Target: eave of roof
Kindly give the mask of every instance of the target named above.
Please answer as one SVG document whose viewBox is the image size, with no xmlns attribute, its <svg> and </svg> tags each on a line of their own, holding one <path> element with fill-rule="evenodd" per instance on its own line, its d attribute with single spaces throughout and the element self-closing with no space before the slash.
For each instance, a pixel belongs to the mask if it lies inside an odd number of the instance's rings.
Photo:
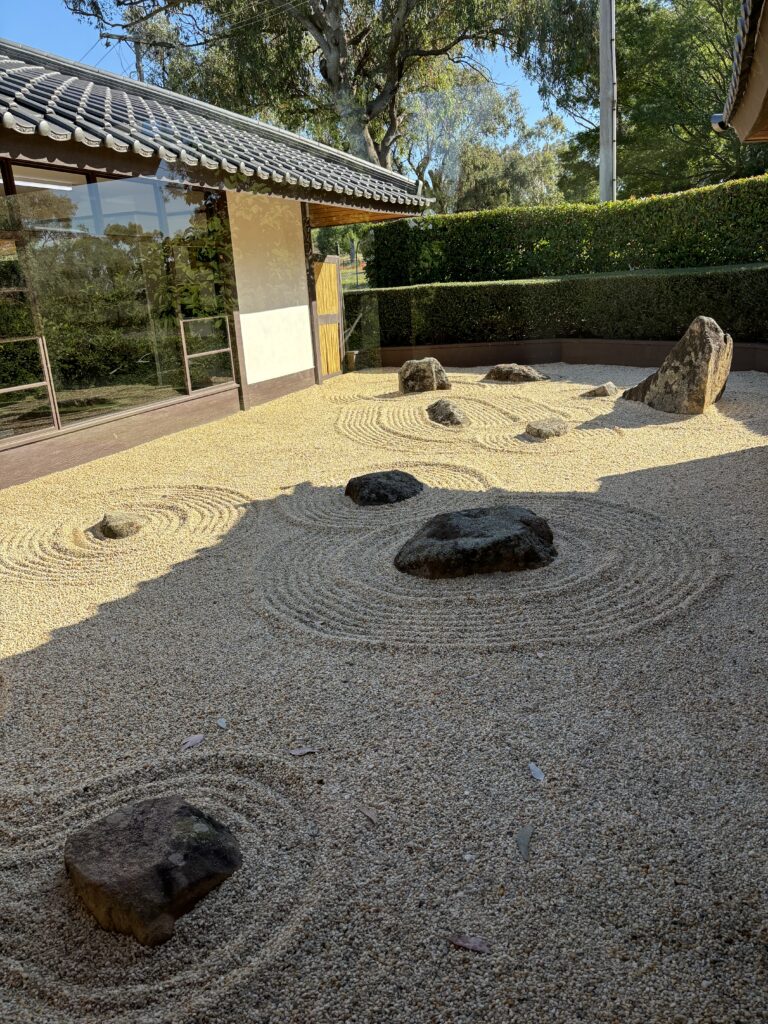
<svg viewBox="0 0 768 1024">
<path fill-rule="evenodd" d="M 301 136 L 169 91 L 0 39 L 0 111 L 3 128 L 25 135 L 36 134 L 56 142 L 70 142 L 191 168 L 196 167 L 306 191 L 309 200 L 321 193 L 332 194 L 337 205 L 354 204 L 364 200 L 404 214 L 420 213 L 431 201 L 421 196 L 417 184 L 404 176 Z"/>
<path fill-rule="evenodd" d="M 738 21 L 738 28 L 734 41 L 731 79 L 723 112 L 712 116 L 712 124 L 715 130 L 722 132 L 729 128 L 733 114 L 747 87 L 760 18 L 765 6 L 765 0 L 743 0 Z"/>
</svg>

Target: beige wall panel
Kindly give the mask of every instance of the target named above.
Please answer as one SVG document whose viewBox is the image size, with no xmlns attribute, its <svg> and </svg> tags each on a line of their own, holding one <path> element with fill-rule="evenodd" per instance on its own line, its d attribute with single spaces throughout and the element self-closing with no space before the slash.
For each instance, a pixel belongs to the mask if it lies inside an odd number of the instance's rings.
<svg viewBox="0 0 768 1024">
<path fill-rule="evenodd" d="M 246 383 L 253 384 L 309 369 L 314 366 L 300 205 L 296 202 L 244 193 L 227 192 L 244 355 Z"/>
</svg>

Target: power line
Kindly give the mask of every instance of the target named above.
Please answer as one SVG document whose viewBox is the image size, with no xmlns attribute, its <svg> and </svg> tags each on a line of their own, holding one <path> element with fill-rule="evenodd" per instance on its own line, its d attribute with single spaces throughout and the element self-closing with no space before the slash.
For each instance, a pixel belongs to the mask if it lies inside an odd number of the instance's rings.
<svg viewBox="0 0 768 1024">
<path fill-rule="evenodd" d="M 79 60 L 79 63 L 82 63 L 92 51 L 98 44 L 100 41 L 99 37 L 96 40 L 86 52 Z"/>
</svg>

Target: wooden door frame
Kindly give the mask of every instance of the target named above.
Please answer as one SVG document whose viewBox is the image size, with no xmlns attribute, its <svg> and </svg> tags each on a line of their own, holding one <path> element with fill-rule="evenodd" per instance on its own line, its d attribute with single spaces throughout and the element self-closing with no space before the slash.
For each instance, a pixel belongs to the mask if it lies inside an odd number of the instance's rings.
<svg viewBox="0 0 768 1024">
<path fill-rule="evenodd" d="M 323 379 L 319 335 L 316 288 L 313 261 L 313 254 L 309 207 L 308 202 L 302 201 L 300 205 L 304 247 L 305 269 L 307 283 L 311 338 L 313 352 L 315 384 L 322 384 Z"/>
<path fill-rule="evenodd" d="M 322 324 L 338 324 L 339 332 L 339 340 L 338 338 L 340 370 L 336 372 L 322 375 L 324 380 L 344 373 L 345 346 L 344 329 L 344 304 L 341 273 L 341 257 L 334 255 L 329 255 L 313 261 L 313 276 L 314 274 L 314 264 L 319 263 L 336 265 L 336 277 L 338 300 L 338 312 L 334 314 L 317 314 L 318 327 Z"/>
</svg>

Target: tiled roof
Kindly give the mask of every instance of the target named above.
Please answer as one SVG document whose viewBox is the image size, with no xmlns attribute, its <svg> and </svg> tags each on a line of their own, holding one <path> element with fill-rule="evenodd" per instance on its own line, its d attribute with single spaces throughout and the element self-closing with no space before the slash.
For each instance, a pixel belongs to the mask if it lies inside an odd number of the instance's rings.
<svg viewBox="0 0 768 1024">
<path fill-rule="evenodd" d="M 764 7 L 764 0 L 742 0 L 737 32 L 734 41 L 732 71 L 732 75 L 723 113 L 712 116 L 713 126 L 718 130 L 724 130 L 729 125 L 732 114 L 746 87 L 750 68 L 752 61 L 759 20 Z"/>
<path fill-rule="evenodd" d="M 417 213 L 430 203 L 418 194 L 415 181 L 298 135 L 169 91 L 86 66 L 0 39 L 0 113 L 3 127 L 24 134 L 35 134 L 49 138 L 52 143 L 73 141 L 86 147 L 103 148 L 193 168 L 198 166 L 306 190 L 308 200 L 319 193 L 333 193 L 339 205 L 357 205 L 363 200 L 395 210 Z"/>
</svg>

